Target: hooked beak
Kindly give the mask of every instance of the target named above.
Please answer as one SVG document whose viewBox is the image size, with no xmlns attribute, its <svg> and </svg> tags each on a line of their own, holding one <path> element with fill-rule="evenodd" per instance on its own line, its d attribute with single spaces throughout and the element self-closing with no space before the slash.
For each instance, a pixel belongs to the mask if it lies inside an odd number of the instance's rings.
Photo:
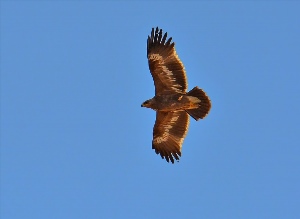
<svg viewBox="0 0 300 219">
<path fill-rule="evenodd" d="M 150 108 L 151 104 L 149 100 L 146 101 L 141 104 L 141 108 L 142 107 Z"/>
</svg>

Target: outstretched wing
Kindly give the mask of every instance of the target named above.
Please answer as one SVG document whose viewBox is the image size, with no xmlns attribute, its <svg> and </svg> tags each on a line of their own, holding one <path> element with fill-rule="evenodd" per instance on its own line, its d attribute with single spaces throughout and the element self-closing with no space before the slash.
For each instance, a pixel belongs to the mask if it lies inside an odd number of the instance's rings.
<svg viewBox="0 0 300 219">
<path fill-rule="evenodd" d="M 166 42 L 167 36 L 167 31 L 162 37 L 162 29 L 156 28 L 157 29 L 152 28 L 151 36 L 148 36 L 147 45 L 147 53 L 149 68 L 153 78 L 155 86 L 155 93 L 156 95 L 172 93 L 186 93 L 187 85 L 186 73 L 185 72 L 184 67 L 177 54 L 174 47 L 174 42 L 171 43 L 172 37 L 170 37 Z"/>
<path fill-rule="evenodd" d="M 156 121 L 153 130 L 153 136 L 152 147 L 156 153 L 161 155 L 162 158 L 167 160 L 168 163 L 171 160 L 172 163 L 174 163 L 174 157 L 177 161 L 181 155 L 181 150 L 182 144 L 188 130 L 189 118 L 188 114 L 184 111 L 180 111 L 166 112 L 158 111 L 156 114 Z"/>
</svg>

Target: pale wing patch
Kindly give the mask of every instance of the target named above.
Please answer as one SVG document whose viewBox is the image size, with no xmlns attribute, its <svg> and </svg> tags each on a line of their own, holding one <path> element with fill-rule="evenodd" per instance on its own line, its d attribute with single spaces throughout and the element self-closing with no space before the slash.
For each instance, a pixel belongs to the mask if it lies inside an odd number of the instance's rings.
<svg viewBox="0 0 300 219">
<path fill-rule="evenodd" d="M 158 54 L 151 54 L 147 57 L 152 61 L 158 61 L 159 65 L 155 67 L 162 69 L 161 70 L 161 71 L 158 75 L 158 77 L 162 80 L 160 81 L 170 82 L 172 83 L 165 84 L 172 90 L 176 92 L 182 92 L 183 88 L 180 84 L 176 83 L 176 79 L 174 76 L 173 72 L 169 70 L 166 66 L 166 64 L 170 61 L 172 61 L 169 57 L 173 58 L 170 56 L 165 59 L 165 62 L 162 56 Z M 176 53 L 174 54 L 176 54 L 175 59 L 176 59 L 181 63 Z M 183 65 L 181 64 L 183 69 L 184 69 Z"/>
<path fill-rule="evenodd" d="M 154 144 L 159 144 L 168 140 L 169 136 L 169 133 L 165 132 L 164 134 L 163 132 L 163 135 L 159 137 L 154 138 L 153 141 Z"/>
<path fill-rule="evenodd" d="M 151 54 L 148 56 L 149 60 L 157 61 L 161 61 L 159 62 L 163 61 L 163 57 L 161 55 L 157 54 Z"/>
</svg>

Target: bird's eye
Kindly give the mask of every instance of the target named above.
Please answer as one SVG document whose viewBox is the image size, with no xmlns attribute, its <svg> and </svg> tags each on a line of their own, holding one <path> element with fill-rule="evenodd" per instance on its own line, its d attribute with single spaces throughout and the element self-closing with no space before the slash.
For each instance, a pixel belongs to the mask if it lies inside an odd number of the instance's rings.
<svg viewBox="0 0 300 219">
<path fill-rule="evenodd" d="M 148 100 L 144 102 L 144 104 L 148 104 L 150 102 Z"/>
</svg>

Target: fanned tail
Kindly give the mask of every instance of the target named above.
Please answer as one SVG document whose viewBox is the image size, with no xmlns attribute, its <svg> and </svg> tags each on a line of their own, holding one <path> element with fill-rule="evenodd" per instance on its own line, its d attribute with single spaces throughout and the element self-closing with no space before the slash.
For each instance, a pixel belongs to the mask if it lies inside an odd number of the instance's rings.
<svg viewBox="0 0 300 219">
<path fill-rule="evenodd" d="M 209 112 L 211 108 L 211 102 L 209 98 L 204 91 L 196 86 L 186 94 L 189 96 L 192 96 L 197 98 L 202 102 L 198 103 L 199 107 L 195 109 L 187 109 L 186 112 L 197 121 L 200 119 L 203 119 Z"/>
</svg>

